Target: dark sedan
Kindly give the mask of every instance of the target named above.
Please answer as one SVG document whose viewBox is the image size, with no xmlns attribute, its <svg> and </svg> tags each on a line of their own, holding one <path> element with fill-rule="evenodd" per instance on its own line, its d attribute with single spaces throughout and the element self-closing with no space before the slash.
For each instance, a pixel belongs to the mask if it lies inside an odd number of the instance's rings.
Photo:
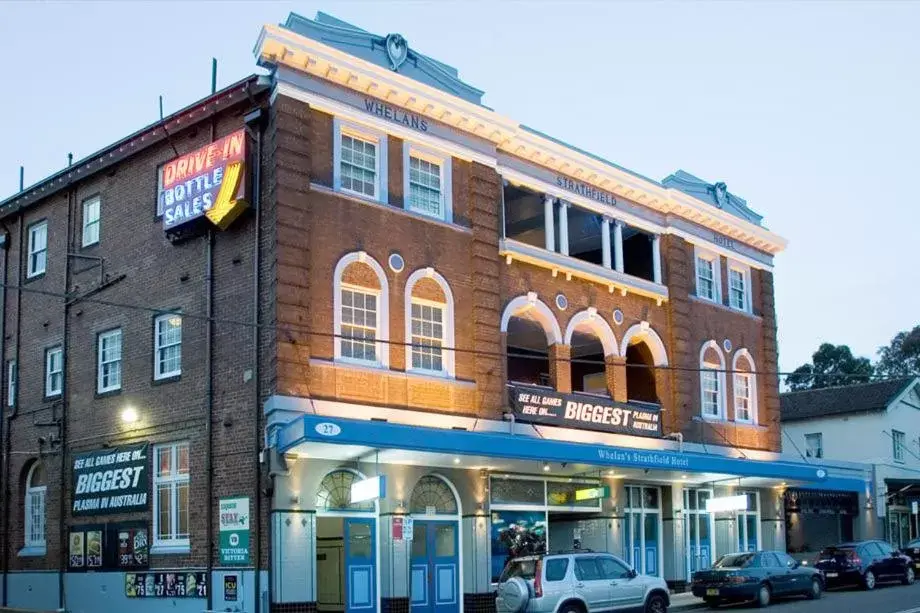
<svg viewBox="0 0 920 613">
<path fill-rule="evenodd" d="M 753 600 L 758 606 L 765 607 L 775 598 L 790 596 L 804 596 L 811 599 L 820 598 L 824 589 L 823 577 L 818 570 L 803 566 L 783 552 L 763 551 L 728 554 L 723 556 L 709 569 L 694 573 L 692 579 L 692 593 L 714 608 L 724 603 L 749 601 Z"/>
<path fill-rule="evenodd" d="M 901 554 L 909 558 L 915 569 L 915 573 L 920 570 L 920 539 L 916 539 L 908 543 L 908 544 L 901 548 Z"/>
<path fill-rule="evenodd" d="M 815 567 L 823 572 L 827 586 L 846 585 L 857 585 L 867 590 L 875 589 L 877 584 L 885 582 L 900 582 L 909 586 L 915 582 L 915 566 L 908 557 L 895 550 L 885 541 L 872 540 L 868 541 L 845 543 L 832 547 L 825 548 L 818 556 Z"/>
</svg>

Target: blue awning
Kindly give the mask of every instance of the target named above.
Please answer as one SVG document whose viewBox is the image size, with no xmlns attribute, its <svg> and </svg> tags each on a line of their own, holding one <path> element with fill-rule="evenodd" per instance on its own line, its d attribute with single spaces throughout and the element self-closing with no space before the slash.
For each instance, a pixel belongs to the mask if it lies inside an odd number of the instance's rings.
<svg viewBox="0 0 920 613">
<path fill-rule="evenodd" d="M 719 473 L 744 477 L 757 477 L 817 483 L 828 481 L 828 471 L 822 466 L 779 461 L 763 461 L 692 452 L 638 449 L 537 438 L 507 433 L 483 432 L 422 427 L 378 421 L 345 419 L 313 415 L 304 415 L 283 426 L 277 436 L 278 451 L 284 453 L 306 442 L 327 443 L 465 455 L 472 455 L 535 461 L 581 463 L 609 467 L 622 467 L 704 473 Z"/>
</svg>

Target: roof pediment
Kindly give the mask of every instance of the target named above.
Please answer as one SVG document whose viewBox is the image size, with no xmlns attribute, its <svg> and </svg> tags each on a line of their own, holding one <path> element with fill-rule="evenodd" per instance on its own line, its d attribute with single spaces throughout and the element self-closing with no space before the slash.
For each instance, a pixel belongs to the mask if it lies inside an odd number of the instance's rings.
<svg viewBox="0 0 920 613">
<path fill-rule="evenodd" d="M 676 189 L 693 197 L 757 225 L 761 225 L 762 216 L 749 208 L 745 200 L 729 192 L 724 182 L 719 182 L 711 184 L 683 170 L 679 170 L 664 179 L 661 184 L 667 187 Z"/>
<path fill-rule="evenodd" d="M 412 49 L 400 34 L 382 36 L 374 34 L 319 11 L 313 20 L 292 12 L 281 27 L 359 58 L 394 71 L 416 81 L 426 84 L 475 104 L 480 104 L 484 92 L 462 81 L 456 68 L 435 60 Z M 388 44 L 394 44 L 398 53 L 395 59 L 388 50 Z"/>
</svg>

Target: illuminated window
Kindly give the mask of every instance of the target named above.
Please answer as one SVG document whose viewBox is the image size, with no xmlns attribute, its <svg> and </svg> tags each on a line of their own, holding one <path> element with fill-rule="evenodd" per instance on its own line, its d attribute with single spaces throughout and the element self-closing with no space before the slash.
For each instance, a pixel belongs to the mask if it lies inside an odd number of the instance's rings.
<svg viewBox="0 0 920 613">
<path fill-rule="evenodd" d="M 83 202 L 83 219 L 82 246 L 87 247 L 98 243 L 100 239 L 101 200 L 98 195 Z"/>
<path fill-rule="evenodd" d="M 157 445 L 154 449 L 155 472 L 153 477 L 154 491 L 154 499 L 153 522 L 154 546 L 184 548 L 189 548 L 189 491 L 190 483 L 189 452 L 190 448 L 188 441 L 169 444 Z"/>
<path fill-rule="evenodd" d="M 154 332 L 155 339 L 154 364 L 154 379 L 163 379 L 177 376 L 181 374 L 182 353 L 181 349 L 182 337 L 182 319 L 181 315 L 173 313 L 159 316 L 155 319 Z"/>
</svg>

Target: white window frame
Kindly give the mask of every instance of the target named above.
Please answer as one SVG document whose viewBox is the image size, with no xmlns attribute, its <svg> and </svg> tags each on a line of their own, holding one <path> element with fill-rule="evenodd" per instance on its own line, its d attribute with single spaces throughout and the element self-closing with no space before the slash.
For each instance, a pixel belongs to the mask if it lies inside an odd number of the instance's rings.
<svg viewBox="0 0 920 613">
<path fill-rule="evenodd" d="M 452 156 L 409 141 L 403 141 L 403 196 L 405 210 L 416 214 L 451 223 L 453 222 L 452 207 Z M 410 161 L 413 157 L 439 165 L 440 171 L 440 215 L 435 215 L 412 207 L 410 199 Z"/>
<path fill-rule="evenodd" d="M 407 278 L 405 294 L 405 312 L 406 368 L 408 372 L 452 378 L 455 377 L 455 353 L 453 349 L 455 342 L 454 302 L 452 291 L 448 282 L 440 273 L 429 267 L 415 271 Z M 412 303 L 427 304 L 441 307 L 443 312 L 442 328 L 443 332 L 442 345 L 442 371 L 436 371 L 412 368 Z M 438 302 L 412 297 L 412 293 L 417 282 L 424 278 L 428 278 L 433 280 L 440 286 L 445 298 L 446 302 Z"/>
<path fill-rule="evenodd" d="M 728 261 L 728 297 L 729 307 L 740 312 L 752 313 L 752 278 L 750 266 L 734 261 Z M 732 284 L 731 275 L 733 271 L 741 274 L 742 280 L 744 285 L 743 290 L 742 304 L 740 307 L 733 304 L 732 295 Z"/>
<path fill-rule="evenodd" d="M 154 320 L 154 353 L 153 357 L 154 361 L 154 380 L 160 380 L 180 376 L 182 372 L 182 330 L 183 326 L 182 315 L 178 313 L 170 313 L 158 316 Z M 167 321 L 174 317 L 178 317 L 180 321 L 179 328 L 179 342 L 161 346 L 160 343 L 159 326 L 161 321 Z M 173 346 L 179 346 L 179 367 L 173 371 L 161 372 L 160 367 L 161 362 L 160 357 L 160 351 Z"/>
<path fill-rule="evenodd" d="M 733 382 L 732 391 L 733 401 L 733 405 L 735 412 L 735 421 L 739 423 L 755 424 L 758 423 L 758 402 L 756 368 L 750 353 L 746 348 L 737 350 L 732 360 Z M 739 419 L 737 410 L 739 397 L 737 393 L 738 387 L 737 382 L 739 377 L 745 378 L 747 382 L 749 393 L 748 399 L 750 416 L 748 419 Z M 750 371 L 740 371 L 738 368 L 739 363 L 742 359 L 746 361 Z"/>
<path fill-rule="evenodd" d="M 85 247 L 91 246 L 99 243 L 101 236 L 101 197 L 98 195 L 83 200 L 82 209 L 82 246 Z M 95 216 L 90 218 L 90 210 L 95 207 Z M 91 234 L 94 230 L 95 235 Z"/>
<path fill-rule="evenodd" d="M 121 328 L 114 328 L 99 333 L 97 337 L 97 393 L 105 393 L 120 390 L 122 386 L 123 371 L 122 368 L 123 344 L 123 333 Z M 118 343 L 118 354 L 117 359 L 112 359 L 104 360 L 103 351 L 103 345 L 107 341 L 117 337 Z M 105 385 L 105 370 L 107 367 L 117 363 L 118 367 L 118 378 L 117 383 Z"/>
<path fill-rule="evenodd" d="M 891 433 L 892 435 L 892 442 L 893 460 L 897 463 L 905 463 L 904 452 L 907 445 L 907 437 L 905 432 L 892 429 Z"/>
<path fill-rule="evenodd" d="M 32 481 L 36 470 L 39 466 L 39 462 L 35 461 L 31 467 L 27 476 L 24 500 L 24 524 L 25 528 L 24 541 L 24 546 L 28 548 L 44 550 L 46 546 L 46 529 L 47 525 L 46 508 L 46 499 L 47 485 L 32 486 Z M 36 530 L 33 524 L 33 515 L 38 515 L 41 519 L 40 529 Z M 36 503 L 39 507 L 39 513 L 33 513 Z M 32 538 L 39 533 L 41 538 Z"/>
<path fill-rule="evenodd" d="M 726 419 L 726 362 L 723 352 L 716 341 L 710 340 L 702 345 L 699 357 L 700 375 L 699 379 L 700 385 L 700 413 L 703 419 L 715 421 L 722 421 Z M 718 386 L 718 394 L 717 398 L 718 408 L 718 414 L 714 415 L 705 412 L 705 393 L 704 378 L 710 371 L 716 371 L 715 374 Z M 705 355 L 709 349 L 713 349 L 719 357 L 719 363 L 705 360 Z"/>
<path fill-rule="evenodd" d="M 32 278 L 43 274 L 47 271 L 48 249 L 48 220 L 44 220 L 31 224 L 28 229 L 27 278 Z M 42 261 L 40 267 L 37 263 L 33 262 L 33 258 L 39 254 L 43 255 Z M 40 246 L 37 244 L 39 231 L 42 237 Z"/>
<path fill-rule="evenodd" d="M 816 433 L 804 433 L 804 441 L 805 456 L 806 458 L 823 459 L 823 433 L 818 432 Z M 817 441 L 818 443 L 816 454 L 813 454 L 808 443 L 811 441 Z"/>
<path fill-rule="evenodd" d="M 61 345 L 56 345 L 45 350 L 45 397 L 50 398 L 60 396 L 63 390 L 63 383 L 64 375 L 63 373 L 64 363 L 63 349 Z M 55 375 L 59 376 L 58 384 L 55 388 Z M 57 361 L 57 368 L 52 368 L 56 357 Z"/>
<path fill-rule="evenodd" d="M 380 309 L 381 293 L 379 289 L 370 288 L 344 283 L 342 283 L 337 290 L 340 295 L 344 291 L 349 291 L 371 296 L 375 297 L 375 313 L 374 336 L 375 353 L 376 359 L 370 360 L 344 355 L 342 348 L 342 343 L 347 340 L 362 342 L 368 342 L 361 339 L 344 339 L 341 325 L 352 325 L 350 324 L 341 324 L 339 332 L 336 338 L 339 354 L 338 358 L 342 361 L 373 366 L 380 366 L 380 347 L 379 338 L 381 323 Z M 341 320 L 342 315 L 342 307 L 341 303 L 337 314 Z"/>
<path fill-rule="evenodd" d="M 18 364 L 16 359 L 12 359 L 7 362 L 7 406 L 12 408 L 16 406 L 16 399 L 18 384 Z"/>
<path fill-rule="evenodd" d="M 388 204 L 388 177 L 387 148 L 388 143 L 386 133 L 352 122 L 335 117 L 333 121 L 334 131 L 333 154 L 333 187 L 335 191 L 351 195 L 355 197 L 384 204 Z M 363 193 L 343 188 L 341 180 L 341 160 L 342 138 L 343 134 L 362 140 L 375 143 L 377 148 L 375 163 L 376 182 L 374 196 L 369 196 Z"/>
<path fill-rule="evenodd" d="M 336 362 L 348 363 L 381 368 L 389 368 L 389 293 L 387 277 L 385 272 L 379 262 L 364 251 L 348 253 L 340 259 L 335 268 L 333 280 L 334 336 L 334 358 Z M 357 360 L 342 356 L 342 287 L 369 293 L 377 292 L 377 360 L 373 362 L 364 360 Z M 346 268 L 354 262 L 359 262 L 367 265 L 374 271 L 379 283 L 379 289 L 344 284 L 342 278 Z"/>
<path fill-rule="evenodd" d="M 163 551 L 182 552 L 190 550 L 190 536 L 180 537 L 176 536 L 179 524 L 178 503 L 178 486 L 184 484 L 189 485 L 189 493 L 186 524 L 191 531 L 191 519 L 190 515 L 191 499 L 190 479 L 191 471 L 191 450 L 190 445 L 187 441 L 156 445 L 153 449 L 153 477 L 152 486 L 153 498 L 152 543 L 151 554 L 156 550 Z M 161 485 L 168 485 L 170 490 L 170 523 L 169 530 L 170 538 L 161 538 L 159 529 L 160 515 L 159 490 Z M 170 449 L 172 474 L 165 476 L 159 476 L 159 457 L 161 449 Z M 189 455 L 189 473 L 178 473 L 178 452 L 181 447 L 187 448 Z"/>
<path fill-rule="evenodd" d="M 694 251 L 695 295 L 701 299 L 718 304 L 722 303 L 721 257 L 718 253 L 705 250 L 695 246 Z M 713 277 L 712 283 L 713 287 L 713 296 L 706 296 L 701 294 L 700 279 L 700 260 L 710 261 Z"/>
</svg>

